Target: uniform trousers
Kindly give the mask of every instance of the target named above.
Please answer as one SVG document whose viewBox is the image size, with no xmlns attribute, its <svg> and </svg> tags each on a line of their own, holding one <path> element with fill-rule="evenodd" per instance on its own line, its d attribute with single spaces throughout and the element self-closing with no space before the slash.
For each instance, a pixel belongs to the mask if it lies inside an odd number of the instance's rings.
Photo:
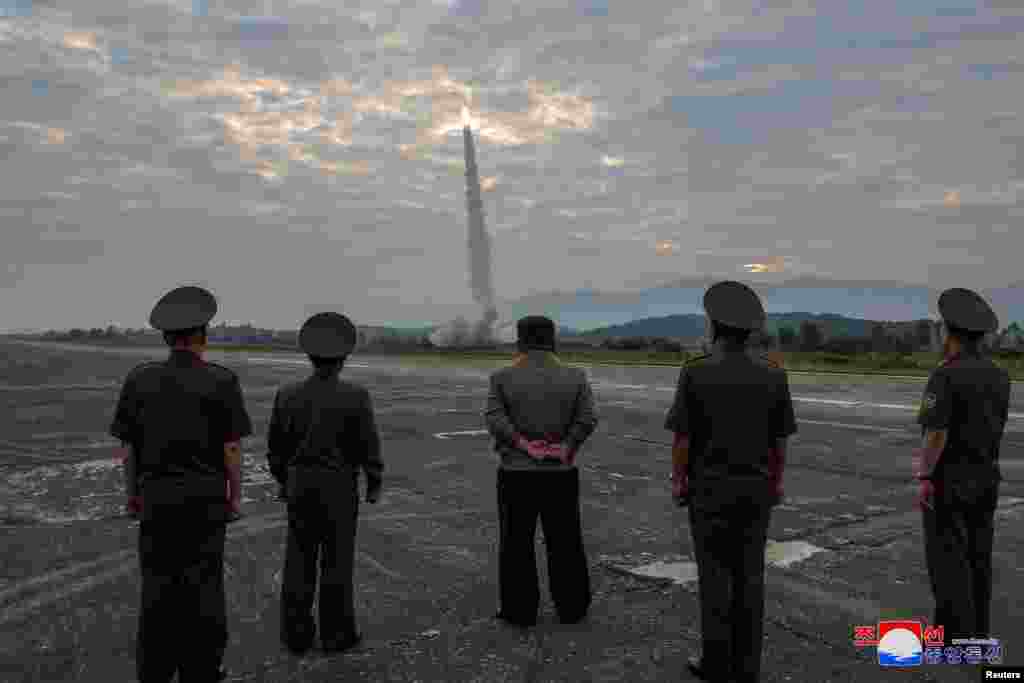
<svg viewBox="0 0 1024 683">
<path fill-rule="evenodd" d="M 497 494 L 499 513 L 499 558 L 500 616 L 511 622 L 526 626 L 536 624 L 540 598 L 535 550 L 535 540 L 538 515 L 542 524 L 547 556 L 551 596 L 561 621 L 568 623 L 579 621 L 586 615 L 591 603 L 591 589 L 587 560 L 582 538 L 579 499 L 579 471 L 575 468 L 571 470 L 543 472 L 498 469 Z"/>
<path fill-rule="evenodd" d="M 356 471 L 340 472 L 328 469 L 296 467 L 289 469 L 287 485 L 288 523 L 285 563 L 282 582 L 281 637 L 286 647 L 295 652 L 305 651 L 312 646 L 317 631 L 312 612 L 316 595 L 319 569 L 319 594 L 317 610 L 321 643 L 326 650 L 341 647 L 356 636 L 353 577 L 354 550 L 359 504 Z"/>
<path fill-rule="evenodd" d="M 228 638 L 224 584 L 225 523 L 198 518 L 185 520 L 178 518 L 140 522 L 139 545 L 141 576 L 141 608 L 137 644 L 137 672 L 139 683 L 168 683 L 178 671 L 180 683 L 203 683 L 221 680 L 218 676 Z"/>
<path fill-rule="evenodd" d="M 689 514 L 698 572 L 699 593 L 701 606 L 702 666 L 712 681 L 754 682 L 759 680 L 763 634 L 765 549 L 771 510 L 770 505 L 740 500 L 726 505 L 702 506 L 698 499 L 690 503 Z"/>
<path fill-rule="evenodd" d="M 947 641 L 957 638 L 985 638 L 989 636 L 992 587 L 992 553 L 994 533 L 994 515 L 998 498 L 998 487 L 987 486 L 985 491 L 969 500 L 958 494 L 962 487 L 946 485 L 947 492 L 936 496 L 933 509 L 925 509 L 923 513 L 926 559 L 935 603 L 934 624 L 944 627 L 944 634 Z"/>
</svg>

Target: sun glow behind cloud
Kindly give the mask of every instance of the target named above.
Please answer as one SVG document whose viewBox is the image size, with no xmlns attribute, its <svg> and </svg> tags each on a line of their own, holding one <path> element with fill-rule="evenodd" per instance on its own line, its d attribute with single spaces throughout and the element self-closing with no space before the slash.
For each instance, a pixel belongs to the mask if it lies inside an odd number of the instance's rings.
<svg viewBox="0 0 1024 683">
<path fill-rule="evenodd" d="M 359 120 L 373 114 L 417 121 L 416 143 L 396 145 L 401 158 L 412 161 L 431 157 L 429 149 L 445 142 L 448 136 L 460 132 L 469 125 L 478 140 L 505 147 L 549 142 L 552 131 L 568 129 L 585 130 L 594 127 L 594 105 L 580 95 L 560 93 L 553 85 L 529 81 L 526 85 L 529 104 L 526 112 L 488 112 L 474 104 L 473 86 L 450 77 L 446 66 L 434 66 L 429 79 L 385 82 L 378 91 L 362 94 L 345 78 L 323 80 L 315 92 L 275 78 L 244 78 L 239 64 L 227 66 L 220 78 L 178 82 L 168 92 L 174 98 L 226 98 L 239 102 L 237 110 L 219 114 L 227 139 L 239 148 L 243 161 L 254 162 L 276 148 L 297 163 L 311 161 L 305 153 L 296 151 L 296 136 L 317 132 L 327 147 L 351 147 Z M 326 173 L 368 173 L 368 162 L 316 160 L 314 165 Z M 347 100 L 350 108 L 331 117 L 322 112 L 327 98 Z M 268 108 L 266 99 L 289 100 L 289 108 Z M 491 191 L 498 185 L 495 176 L 482 179 L 482 190 Z M 431 113 L 416 116 L 417 101 L 426 100 Z M 278 177 L 280 169 L 272 174 L 261 167 L 260 175 Z M 461 172 L 461 165 L 452 164 L 453 172 Z"/>
<path fill-rule="evenodd" d="M 754 263 L 743 265 L 750 273 L 778 273 L 786 270 L 787 262 L 783 257 L 776 257 L 770 261 L 765 263 Z"/>
</svg>

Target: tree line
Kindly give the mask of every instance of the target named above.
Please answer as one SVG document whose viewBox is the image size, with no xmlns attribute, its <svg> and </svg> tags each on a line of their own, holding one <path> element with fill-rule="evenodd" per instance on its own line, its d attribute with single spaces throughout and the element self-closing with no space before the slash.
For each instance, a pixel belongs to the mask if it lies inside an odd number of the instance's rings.
<svg viewBox="0 0 1024 683">
<path fill-rule="evenodd" d="M 932 350 L 933 322 L 922 320 L 910 325 L 901 326 L 901 332 L 895 332 L 881 323 L 873 323 L 868 337 L 838 336 L 827 339 L 820 325 L 810 321 L 803 321 L 797 329 L 787 326 L 780 327 L 777 334 L 766 331 L 754 332 L 750 340 L 751 345 L 757 348 L 811 352 L 816 351 L 849 355 L 874 352 L 887 353 L 909 353 Z M 634 336 L 604 339 L 599 346 L 606 349 L 681 352 L 684 345 L 670 338 Z M 986 347 L 991 350 L 1020 349 L 1024 346 L 1024 330 L 1016 322 L 986 340 Z"/>
<path fill-rule="evenodd" d="M 803 321 L 796 330 L 788 326 L 779 327 L 777 335 L 765 330 L 753 333 L 750 342 L 756 348 L 811 352 L 816 351 L 848 355 L 873 352 L 892 353 L 908 353 L 930 350 L 932 345 L 932 322 L 922 319 L 911 325 L 903 325 L 899 334 L 880 323 L 873 323 L 869 337 L 839 336 L 827 339 L 820 325 L 810 321 Z M 121 341 L 143 343 L 160 339 L 160 333 L 150 329 L 122 329 L 109 326 L 105 328 L 76 328 L 63 332 L 50 330 L 41 335 L 43 339 L 54 341 Z M 359 347 L 383 351 L 428 350 L 437 348 L 426 336 L 404 335 L 388 329 L 371 336 L 360 334 Z M 610 350 L 651 351 L 681 353 L 686 346 L 678 340 L 666 337 L 629 336 L 604 339 L 598 347 Z M 991 350 L 1024 350 L 1024 331 L 1018 323 L 1014 322 L 999 333 L 988 338 L 985 345 Z M 297 337 L 296 331 L 273 334 L 273 343 L 293 347 Z M 582 348 L 589 345 L 580 341 L 564 340 L 563 344 Z M 265 335 L 257 339 L 251 339 L 249 343 L 265 343 Z"/>
</svg>

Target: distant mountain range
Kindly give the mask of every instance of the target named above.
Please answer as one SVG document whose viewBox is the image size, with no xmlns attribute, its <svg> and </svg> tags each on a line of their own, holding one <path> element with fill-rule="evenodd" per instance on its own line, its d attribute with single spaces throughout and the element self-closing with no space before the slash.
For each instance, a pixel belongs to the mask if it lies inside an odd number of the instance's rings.
<svg viewBox="0 0 1024 683">
<path fill-rule="evenodd" d="M 563 326 L 580 330 L 609 328 L 643 320 L 645 329 L 691 330 L 697 322 L 703 330 L 703 295 L 710 285 L 725 278 L 709 277 L 677 280 L 657 287 L 627 292 L 605 292 L 589 289 L 572 292 L 548 292 L 500 302 L 499 309 L 503 320 L 511 321 L 528 314 L 547 315 Z M 792 314 L 797 328 L 801 319 L 831 320 L 835 325 L 850 325 L 850 334 L 858 334 L 870 328 L 866 321 L 898 322 L 937 317 L 937 300 L 941 290 L 932 287 L 895 282 L 843 281 L 804 277 L 789 280 L 740 278 L 757 290 L 769 314 Z M 978 290 L 995 309 L 1002 328 L 1014 321 L 1024 321 L 1024 280 L 1003 287 Z"/>
<path fill-rule="evenodd" d="M 621 337 L 662 337 L 691 339 L 700 337 L 704 334 L 705 324 L 704 314 L 684 314 L 635 320 L 627 323 L 582 331 L 569 332 L 566 336 Z M 808 321 L 817 324 L 828 337 L 870 337 L 873 321 L 855 319 L 831 314 L 819 315 L 803 312 L 798 313 L 768 314 L 766 329 L 774 335 L 778 334 L 780 328 L 788 327 L 798 334 L 803 322 Z"/>
</svg>

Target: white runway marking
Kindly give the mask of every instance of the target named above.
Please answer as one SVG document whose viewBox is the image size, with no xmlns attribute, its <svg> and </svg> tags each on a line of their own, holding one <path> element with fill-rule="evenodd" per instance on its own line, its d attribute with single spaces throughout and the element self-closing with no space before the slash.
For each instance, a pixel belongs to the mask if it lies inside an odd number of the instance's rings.
<svg viewBox="0 0 1024 683">
<path fill-rule="evenodd" d="M 466 431 L 456 431 L 435 433 L 434 436 L 441 439 L 448 439 L 454 436 L 469 436 L 486 435 L 490 432 L 486 430 L 468 430 Z"/>
<path fill-rule="evenodd" d="M 100 384 L 44 384 L 22 385 L 0 384 L 0 391 L 21 391 L 42 390 L 46 389 L 67 391 L 72 390 L 105 390 L 118 387 L 119 385 L 115 383 L 104 383 Z"/>
<path fill-rule="evenodd" d="M 360 551 L 357 554 L 360 560 L 361 560 L 383 574 L 393 579 L 403 579 L 404 577 L 400 574 L 384 566 L 371 556 L 364 552 Z"/>
<path fill-rule="evenodd" d="M 866 431 L 872 431 L 898 433 L 913 435 L 911 430 L 904 428 L 895 428 L 858 424 L 814 420 L 800 419 L 798 424 L 806 423 L 852 429 L 858 429 Z"/>
<path fill-rule="evenodd" d="M 312 367 L 308 359 L 302 358 L 274 357 L 269 357 L 247 356 L 245 358 L 246 362 L 269 364 L 279 364 L 307 366 Z M 369 368 L 373 366 L 363 363 L 346 362 L 344 368 L 350 368 L 354 367 L 363 368 Z"/>
<path fill-rule="evenodd" d="M 423 466 L 424 469 L 433 469 L 450 465 L 455 464 L 459 462 L 458 458 L 449 458 L 441 460 L 428 463 Z"/>
</svg>

